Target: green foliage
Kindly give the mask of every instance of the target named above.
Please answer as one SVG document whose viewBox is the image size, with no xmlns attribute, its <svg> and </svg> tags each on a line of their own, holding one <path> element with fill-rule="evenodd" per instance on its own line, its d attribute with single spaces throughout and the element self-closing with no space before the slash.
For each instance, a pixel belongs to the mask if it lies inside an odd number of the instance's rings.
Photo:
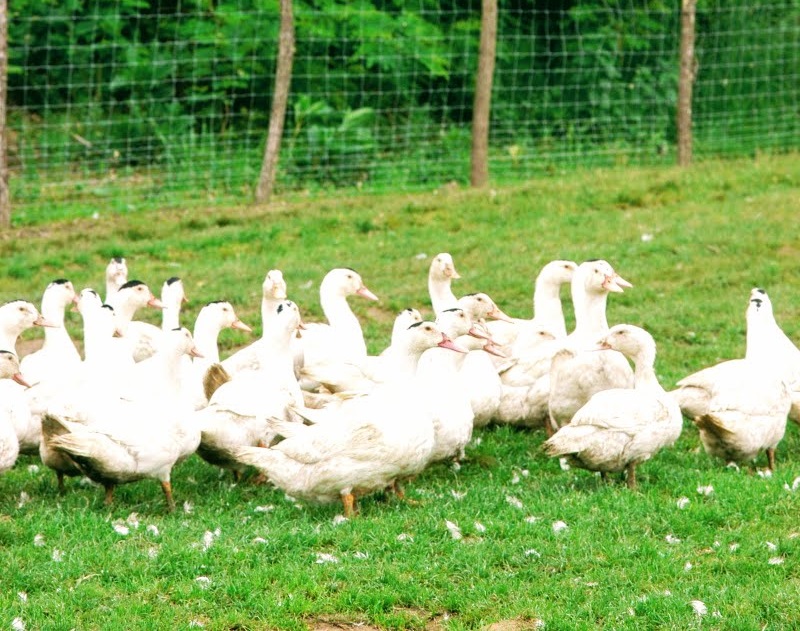
<svg viewBox="0 0 800 631">
<path fill-rule="evenodd" d="M 19 139 L 10 149 L 17 203 L 48 203 L 52 186 L 81 179 L 71 203 L 80 204 L 86 192 L 122 207 L 166 199 L 178 185 L 219 200 L 249 195 L 258 173 L 272 97 L 279 22 L 278 0 L 69 0 L 21 0 L 12 4 L 9 25 L 9 117 Z M 288 190 L 337 186 L 416 187 L 467 178 L 464 138 L 469 134 L 480 29 L 480 3 L 470 0 L 299 0 L 294 3 L 296 47 L 285 142 L 278 185 Z M 525 177 L 558 164 L 606 165 L 634 159 L 641 163 L 665 161 L 673 151 L 680 5 L 674 1 L 515 0 L 501 3 L 491 126 L 492 172 L 502 179 Z M 796 75 L 800 8 L 795 0 L 784 0 L 764 6 L 752 0 L 699 2 L 697 24 L 698 72 L 694 99 L 696 154 L 703 155 L 793 149 L 800 134 Z M 97 185 L 98 178 L 119 183 L 121 175 L 150 185 L 127 201 L 113 185 Z"/>
</svg>

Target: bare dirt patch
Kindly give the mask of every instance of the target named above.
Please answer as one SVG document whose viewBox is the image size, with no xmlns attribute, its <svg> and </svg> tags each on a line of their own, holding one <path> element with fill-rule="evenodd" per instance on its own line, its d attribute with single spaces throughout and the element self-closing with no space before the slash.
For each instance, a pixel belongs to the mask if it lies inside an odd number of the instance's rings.
<svg viewBox="0 0 800 631">
<path fill-rule="evenodd" d="M 510 619 L 496 622 L 482 628 L 482 631 L 527 631 L 535 629 L 539 629 L 544 626 L 541 620 L 535 619 Z"/>
</svg>

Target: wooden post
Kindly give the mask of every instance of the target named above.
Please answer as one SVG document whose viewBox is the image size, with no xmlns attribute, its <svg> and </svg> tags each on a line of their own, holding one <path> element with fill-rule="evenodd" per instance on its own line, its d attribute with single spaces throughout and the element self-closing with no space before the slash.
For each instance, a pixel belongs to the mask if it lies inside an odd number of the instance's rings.
<svg viewBox="0 0 800 631">
<path fill-rule="evenodd" d="M 678 93 L 677 126 L 677 158 L 679 166 L 686 166 L 690 164 L 692 159 L 692 92 L 695 75 L 695 59 L 694 55 L 695 41 L 696 0 L 682 0 L 681 17 L 680 66 Z"/>
<path fill-rule="evenodd" d="M 267 203 L 271 197 L 275 182 L 277 165 L 287 106 L 292 74 L 292 68 L 295 45 L 292 0 L 280 0 L 280 32 L 274 91 L 268 134 L 265 146 L 263 161 L 254 199 L 258 203 Z"/>
<path fill-rule="evenodd" d="M 480 187 L 487 185 L 489 176 L 488 159 L 489 133 L 491 98 L 495 58 L 497 32 L 498 6 L 497 0 L 482 0 L 482 14 L 478 64 L 476 79 L 472 127 L 471 171 L 471 186 Z"/>
<path fill-rule="evenodd" d="M 8 30 L 8 0 L 0 0 L 0 229 L 8 229 L 11 224 L 11 213 L 9 187 L 9 180 L 7 156 L 7 131 L 6 127 L 7 111 L 7 84 L 8 50 L 7 36 Z"/>
</svg>

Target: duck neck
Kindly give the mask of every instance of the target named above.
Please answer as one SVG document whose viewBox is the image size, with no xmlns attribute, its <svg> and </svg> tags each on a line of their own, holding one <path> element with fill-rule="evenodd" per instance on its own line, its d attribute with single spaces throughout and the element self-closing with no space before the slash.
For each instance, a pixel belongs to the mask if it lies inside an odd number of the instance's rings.
<svg viewBox="0 0 800 631">
<path fill-rule="evenodd" d="M 354 353 L 360 356 L 366 355 L 366 348 L 360 323 L 350 307 L 345 297 L 338 293 L 326 292 L 323 284 L 320 294 L 320 300 L 323 311 L 329 324 L 334 330 L 337 336 L 348 348 L 354 349 Z"/>
<path fill-rule="evenodd" d="M 566 329 L 560 293 L 561 284 L 542 278 L 537 278 L 533 298 L 533 314 L 536 321 L 556 336 L 562 337 L 566 335 Z"/>
<path fill-rule="evenodd" d="M 181 362 L 184 354 L 180 349 L 168 347 L 157 353 L 154 357 L 157 358 L 155 374 L 162 373 L 157 383 L 167 392 L 178 394 L 181 390 Z"/>
<path fill-rule="evenodd" d="M 285 388 L 295 400 L 298 405 L 302 405 L 302 394 L 294 370 L 294 355 L 292 340 L 295 334 L 295 329 L 289 330 L 276 327 L 274 322 L 268 331 L 263 344 L 259 344 L 259 361 L 260 369 L 272 387 Z"/>
<path fill-rule="evenodd" d="M 262 334 L 271 326 L 270 324 L 277 315 L 277 307 L 282 301 L 281 299 L 277 299 L 271 296 L 262 295 L 261 308 Z"/>
<path fill-rule="evenodd" d="M 661 394 L 665 392 L 659 381 L 655 372 L 654 366 L 655 360 L 655 352 L 646 350 L 642 350 L 637 356 L 633 358 L 634 364 L 634 387 L 638 390 L 646 390 Z"/>
<path fill-rule="evenodd" d="M 134 304 L 132 304 L 131 300 L 127 299 L 125 294 L 121 292 L 117 292 L 112 296 L 110 304 L 114 309 L 116 316 L 117 324 L 118 328 L 124 332 L 127 326 L 132 320 L 138 307 Z"/>
<path fill-rule="evenodd" d="M 457 300 L 451 288 L 451 281 L 449 278 L 443 279 L 437 279 L 429 274 L 428 281 L 428 286 L 432 307 L 437 316 L 447 309 L 457 306 Z"/>
<path fill-rule="evenodd" d="M 575 316 L 576 322 L 575 335 L 585 339 L 594 340 L 609 330 L 606 314 L 607 292 L 588 293 L 584 291 L 573 292 L 573 302 L 575 306 Z"/>
<path fill-rule="evenodd" d="M 41 308 L 41 313 L 43 317 L 55 326 L 44 327 L 44 340 L 43 347 L 51 348 L 57 346 L 67 349 L 71 348 L 77 353 L 67 330 L 64 325 L 66 305 L 60 300 L 53 296 L 48 296 L 47 292 L 43 297 Z"/>
<path fill-rule="evenodd" d="M 218 343 L 218 336 L 220 332 L 220 326 L 206 317 L 202 312 L 196 320 L 193 335 L 194 342 L 197 349 L 203 356 L 208 363 L 216 363 L 220 361 Z"/>
<path fill-rule="evenodd" d="M 776 346 L 777 334 L 780 329 L 773 317 L 770 317 L 766 314 L 760 314 L 759 317 L 749 318 L 747 323 L 746 338 L 746 347 L 745 358 L 749 360 L 768 364 L 775 361 L 776 357 Z"/>
<path fill-rule="evenodd" d="M 390 356 L 390 360 L 393 366 L 392 374 L 401 379 L 413 378 L 416 374 L 419 361 L 422 356 L 422 352 L 415 352 L 406 348 L 398 347 Z"/>
<path fill-rule="evenodd" d="M 112 333 L 110 329 L 104 325 L 103 313 L 100 306 L 89 310 L 85 310 L 83 314 L 83 336 L 84 356 L 86 363 L 102 362 L 104 357 L 108 357 L 111 353 L 110 349 L 112 345 Z"/>
<path fill-rule="evenodd" d="M 16 352 L 16 345 L 18 338 L 22 331 L 20 330 L 13 330 L 6 328 L 0 332 L 0 349 L 13 351 Z"/>
<path fill-rule="evenodd" d="M 162 331 L 168 331 L 180 328 L 180 324 L 179 320 L 181 307 L 180 304 L 176 305 L 172 305 L 165 303 L 162 309 Z"/>
</svg>

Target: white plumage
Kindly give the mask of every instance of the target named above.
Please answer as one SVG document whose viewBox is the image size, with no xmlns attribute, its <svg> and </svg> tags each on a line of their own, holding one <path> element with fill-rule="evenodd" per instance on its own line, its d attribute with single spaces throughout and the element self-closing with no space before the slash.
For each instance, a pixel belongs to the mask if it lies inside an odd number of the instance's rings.
<svg viewBox="0 0 800 631">
<path fill-rule="evenodd" d="M 551 456 L 567 456 L 572 464 L 587 469 L 604 473 L 626 471 L 628 487 L 636 487 L 635 469 L 637 465 L 650 458 L 661 449 L 672 445 L 681 434 L 682 418 L 679 408 L 660 385 L 654 371 L 656 345 L 649 333 L 638 327 L 622 324 L 611 328 L 605 336 L 598 340 L 599 346 L 616 350 L 633 360 L 635 367 L 635 388 L 608 389 L 597 392 L 576 413 L 571 420 L 544 443 L 545 452 Z"/>
</svg>

